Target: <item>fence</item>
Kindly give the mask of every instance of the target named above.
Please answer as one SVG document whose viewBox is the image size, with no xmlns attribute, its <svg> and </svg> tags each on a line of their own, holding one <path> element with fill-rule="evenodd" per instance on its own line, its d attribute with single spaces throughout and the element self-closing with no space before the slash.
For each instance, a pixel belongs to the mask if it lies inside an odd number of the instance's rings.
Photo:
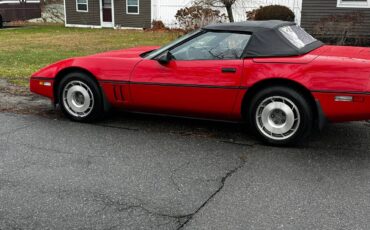
<svg viewBox="0 0 370 230">
<path fill-rule="evenodd" d="M 286 6 L 290 8 L 294 12 L 296 16 L 296 22 L 300 25 L 301 17 L 302 0 L 242 0 L 238 0 L 233 9 L 235 21 L 242 21 L 246 20 L 246 12 L 257 8 L 261 6 L 277 4 Z M 175 17 L 174 17 L 178 9 L 191 5 L 192 0 L 152 0 L 152 18 L 155 20 L 162 20 L 167 26 L 172 27 L 178 27 Z M 224 8 L 219 8 L 221 12 L 225 13 Z"/>
</svg>

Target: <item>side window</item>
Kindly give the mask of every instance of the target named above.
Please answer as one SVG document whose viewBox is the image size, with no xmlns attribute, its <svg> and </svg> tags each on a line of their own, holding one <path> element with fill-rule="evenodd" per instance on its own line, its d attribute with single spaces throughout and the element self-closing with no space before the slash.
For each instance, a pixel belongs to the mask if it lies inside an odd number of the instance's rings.
<svg viewBox="0 0 370 230">
<path fill-rule="evenodd" d="M 286 27 L 281 27 L 279 30 L 285 38 L 289 40 L 289 42 L 293 44 L 295 46 L 300 49 L 316 41 L 316 39 L 314 38 L 300 27 L 298 26 L 284 26 Z"/>
<path fill-rule="evenodd" d="M 223 60 L 240 59 L 247 44 L 251 36 L 252 35 L 239 33 L 221 32 L 206 32 L 187 42 L 171 50 L 170 51 L 173 56 L 176 60 Z"/>
</svg>

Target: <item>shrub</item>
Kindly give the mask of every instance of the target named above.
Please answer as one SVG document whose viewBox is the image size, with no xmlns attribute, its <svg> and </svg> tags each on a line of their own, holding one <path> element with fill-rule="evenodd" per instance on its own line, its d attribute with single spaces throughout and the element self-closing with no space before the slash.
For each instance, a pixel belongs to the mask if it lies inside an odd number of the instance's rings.
<svg viewBox="0 0 370 230">
<path fill-rule="evenodd" d="M 152 28 L 150 29 L 155 30 L 168 30 L 168 29 L 161 20 L 153 20 L 152 23 Z"/>
<path fill-rule="evenodd" d="M 295 17 L 295 16 L 292 10 L 285 6 L 279 5 L 270 5 L 268 6 L 260 7 L 259 9 L 252 11 L 247 12 L 247 16 L 248 20 L 277 20 L 290 21 L 294 21 Z"/>
<path fill-rule="evenodd" d="M 261 8 L 254 9 L 250 11 L 248 11 L 246 12 L 247 20 L 255 20 L 255 16 L 258 10 L 262 8 L 260 7 Z"/>
<path fill-rule="evenodd" d="M 204 7 L 198 4 L 195 4 L 190 7 L 186 7 L 178 10 L 175 16 L 179 24 L 179 26 L 188 32 L 194 30 L 212 23 L 219 23 L 224 22 L 227 20 L 227 16 L 225 14 L 221 14 L 219 10 L 215 10 L 210 8 Z"/>
</svg>

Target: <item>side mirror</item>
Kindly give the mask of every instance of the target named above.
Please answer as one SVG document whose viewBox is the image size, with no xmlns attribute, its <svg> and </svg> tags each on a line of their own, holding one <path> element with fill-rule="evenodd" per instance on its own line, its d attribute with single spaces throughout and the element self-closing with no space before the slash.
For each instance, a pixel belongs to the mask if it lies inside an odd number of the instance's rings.
<svg viewBox="0 0 370 230">
<path fill-rule="evenodd" d="M 168 51 L 167 51 L 161 55 L 157 60 L 160 64 L 164 65 L 169 63 L 173 58 L 172 54 Z"/>
</svg>

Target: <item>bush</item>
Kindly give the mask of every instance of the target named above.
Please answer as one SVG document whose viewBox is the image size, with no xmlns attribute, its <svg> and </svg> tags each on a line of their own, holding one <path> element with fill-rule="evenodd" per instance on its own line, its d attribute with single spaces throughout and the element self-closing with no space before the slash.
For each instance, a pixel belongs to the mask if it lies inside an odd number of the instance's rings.
<svg viewBox="0 0 370 230">
<path fill-rule="evenodd" d="M 292 10 L 285 6 L 279 5 L 268 5 L 270 6 L 259 7 L 261 8 L 251 11 L 247 12 L 247 16 L 248 20 L 275 20 L 290 21 L 294 21 L 295 17 L 295 16 Z"/>
<path fill-rule="evenodd" d="M 168 30 L 168 29 L 161 20 L 153 20 L 152 23 L 152 28 L 150 29 L 155 30 Z"/>
<path fill-rule="evenodd" d="M 190 7 L 186 7 L 178 10 L 175 16 L 179 24 L 179 26 L 188 32 L 201 27 L 208 25 L 208 24 L 225 22 L 227 20 L 227 16 L 225 14 L 221 14 L 219 10 L 215 10 L 210 8 L 204 7 L 200 5 L 196 4 L 195 4 Z"/>
<path fill-rule="evenodd" d="M 260 7 L 261 8 L 254 9 L 250 11 L 248 11 L 246 12 L 247 20 L 255 20 L 255 16 L 258 10 L 262 8 Z"/>
</svg>

